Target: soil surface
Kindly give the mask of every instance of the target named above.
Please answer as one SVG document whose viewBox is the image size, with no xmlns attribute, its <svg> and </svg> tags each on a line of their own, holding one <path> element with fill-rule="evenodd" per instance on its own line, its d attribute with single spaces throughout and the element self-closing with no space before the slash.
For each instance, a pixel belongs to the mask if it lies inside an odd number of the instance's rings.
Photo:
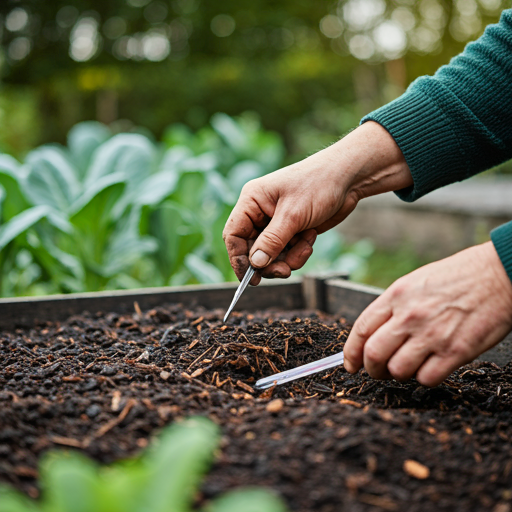
<svg viewBox="0 0 512 512">
<path fill-rule="evenodd" d="M 501 368 L 491 363 L 475 363 L 459 370 L 438 388 L 428 389 L 413 381 L 406 383 L 374 381 L 363 371 L 354 376 L 338 368 L 262 392 L 252 389 L 258 378 L 342 351 L 350 326 L 342 319 L 311 311 L 234 313 L 226 326 L 221 322 L 224 311 L 190 310 L 174 305 L 143 312 L 136 306 L 133 315 L 98 313 L 71 317 L 67 322 L 46 324 L 35 328 L 0 333 L 0 478 L 36 498 L 38 457 L 52 447 L 78 448 L 101 462 L 110 462 L 139 452 L 165 424 L 195 414 L 206 415 L 223 427 L 222 450 L 204 483 L 198 501 L 203 502 L 225 490 L 244 485 L 268 486 L 283 496 L 293 512 L 375 511 L 482 511 L 507 512 L 512 510 L 512 365 Z"/>
</svg>

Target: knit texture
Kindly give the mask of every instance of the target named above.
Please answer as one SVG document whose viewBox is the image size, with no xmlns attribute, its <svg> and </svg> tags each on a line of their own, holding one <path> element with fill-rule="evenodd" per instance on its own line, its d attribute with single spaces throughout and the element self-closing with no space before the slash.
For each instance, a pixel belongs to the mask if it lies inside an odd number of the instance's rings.
<svg viewBox="0 0 512 512">
<path fill-rule="evenodd" d="M 405 201 L 411 202 L 431 191 L 457 181 L 461 181 L 512 158 L 512 9 L 503 11 L 499 24 L 489 26 L 478 40 L 467 45 L 464 51 L 447 65 L 440 68 L 435 75 L 422 77 L 415 80 L 401 97 L 364 117 L 362 123 L 371 120 L 377 122 L 387 129 L 402 151 L 412 174 L 413 180 L 412 186 L 397 192 L 398 196 Z M 492 240 L 508 273 L 512 280 L 512 222 L 493 232 Z"/>
</svg>

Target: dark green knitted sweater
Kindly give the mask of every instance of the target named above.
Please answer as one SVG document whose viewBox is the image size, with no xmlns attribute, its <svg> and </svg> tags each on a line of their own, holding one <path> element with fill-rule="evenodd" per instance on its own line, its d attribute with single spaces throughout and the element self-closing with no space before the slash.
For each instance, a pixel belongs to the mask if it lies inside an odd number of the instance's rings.
<svg viewBox="0 0 512 512">
<path fill-rule="evenodd" d="M 461 181 L 512 158 L 512 10 L 504 10 L 498 24 L 489 26 L 478 40 L 468 45 L 462 53 L 437 71 L 435 75 L 422 77 L 415 80 L 401 97 L 368 115 L 361 122 L 375 120 L 387 129 L 401 148 L 412 174 L 414 185 L 397 193 L 401 199 L 411 202 L 433 190 L 457 181 Z M 512 281 L 512 221 L 492 231 L 491 237 L 508 275 Z"/>
</svg>

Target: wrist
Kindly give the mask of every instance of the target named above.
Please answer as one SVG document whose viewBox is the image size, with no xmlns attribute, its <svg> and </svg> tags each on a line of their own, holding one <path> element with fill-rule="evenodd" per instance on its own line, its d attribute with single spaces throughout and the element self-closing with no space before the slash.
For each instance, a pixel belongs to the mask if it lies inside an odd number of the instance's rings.
<svg viewBox="0 0 512 512">
<path fill-rule="evenodd" d="M 479 252 L 481 260 L 481 268 L 483 273 L 487 270 L 489 275 L 488 278 L 492 282 L 492 286 L 496 294 L 501 297 L 503 302 L 510 314 L 512 320 L 512 284 L 494 245 L 492 241 L 490 241 L 475 247 Z"/>
<path fill-rule="evenodd" d="M 403 154 L 391 135 L 386 129 L 376 122 L 368 121 L 329 148 L 338 155 L 337 161 L 338 165 L 337 172 L 347 192 L 357 195 L 358 199 L 386 192 L 400 190 L 413 185 L 412 176 Z"/>
</svg>

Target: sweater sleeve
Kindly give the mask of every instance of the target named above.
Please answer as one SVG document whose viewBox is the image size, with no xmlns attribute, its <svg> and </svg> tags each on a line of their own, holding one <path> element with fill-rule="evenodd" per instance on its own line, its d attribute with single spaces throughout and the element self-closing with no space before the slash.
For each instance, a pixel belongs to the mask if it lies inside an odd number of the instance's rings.
<svg viewBox="0 0 512 512">
<path fill-rule="evenodd" d="M 434 76 L 421 77 L 414 81 L 402 96 L 363 118 L 362 123 L 371 120 L 379 123 L 389 131 L 402 151 L 412 174 L 414 186 L 396 192 L 401 199 L 411 202 L 433 190 L 457 181 L 461 181 L 512 158 L 512 42 L 512 8 L 503 12 L 499 23 L 488 27 L 478 40 L 467 45 L 464 52 L 439 69 Z"/>
<path fill-rule="evenodd" d="M 372 120 L 380 124 L 388 130 L 402 151 L 412 173 L 413 185 L 396 193 L 404 201 L 411 202 L 433 190 L 457 181 L 461 181 L 512 158 L 512 34 L 512 9 L 503 11 L 499 24 L 489 26 L 478 40 L 467 45 L 463 53 L 451 60 L 449 64 L 440 68 L 433 77 L 427 76 L 416 79 L 401 97 L 366 116 L 361 122 Z M 512 281 L 512 221 L 491 232 L 491 238 L 508 275 Z"/>
</svg>

